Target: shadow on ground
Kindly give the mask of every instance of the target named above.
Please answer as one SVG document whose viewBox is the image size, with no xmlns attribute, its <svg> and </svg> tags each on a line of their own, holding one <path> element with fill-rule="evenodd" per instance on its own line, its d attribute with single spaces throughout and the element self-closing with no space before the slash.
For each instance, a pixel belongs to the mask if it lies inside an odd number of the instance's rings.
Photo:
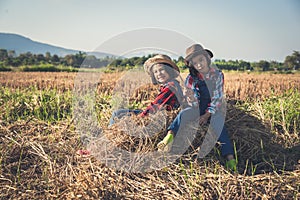
<svg viewBox="0 0 300 200">
<path fill-rule="evenodd" d="M 263 123 L 258 119 L 247 112 L 241 109 L 236 106 L 236 101 L 228 101 L 225 126 L 227 127 L 230 137 L 235 144 L 238 158 L 238 171 L 241 173 L 245 173 L 250 175 L 264 173 L 272 171 L 282 172 L 295 170 L 300 168 L 300 145 L 299 143 L 290 148 L 285 148 L 275 136 L 277 136 L 271 130 L 269 126 Z"/>
</svg>

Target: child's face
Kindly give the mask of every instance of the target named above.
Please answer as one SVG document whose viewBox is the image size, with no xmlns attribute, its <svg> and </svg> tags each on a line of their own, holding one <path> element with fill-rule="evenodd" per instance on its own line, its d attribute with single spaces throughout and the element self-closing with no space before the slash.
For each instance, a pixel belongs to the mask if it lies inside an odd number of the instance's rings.
<svg viewBox="0 0 300 200">
<path fill-rule="evenodd" d="M 166 67 L 170 67 L 163 64 L 157 64 L 153 66 L 152 71 L 156 80 L 160 83 L 163 84 L 169 81 L 170 77 L 171 76 L 167 73 L 166 68 Z"/>
<path fill-rule="evenodd" d="M 192 58 L 192 61 L 191 61 L 195 69 L 199 71 L 199 73 L 208 73 L 209 69 L 208 63 L 206 57 L 204 55 L 200 54 L 201 55 L 198 55 Z"/>
</svg>

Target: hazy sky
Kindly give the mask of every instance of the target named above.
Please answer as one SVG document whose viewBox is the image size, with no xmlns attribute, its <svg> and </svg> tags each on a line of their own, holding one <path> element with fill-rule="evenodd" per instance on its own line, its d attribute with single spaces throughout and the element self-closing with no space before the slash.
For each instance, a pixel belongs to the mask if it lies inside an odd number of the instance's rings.
<svg viewBox="0 0 300 200">
<path fill-rule="evenodd" d="M 205 0 L 168 0 L 112 0 L 108 1 L 98 0 L 28 0 L 24 1 L 18 0 L 0 0 L 0 32 L 21 34 L 36 41 L 73 49 L 92 51 L 104 42 L 124 32 L 146 28 L 159 28 L 177 32 L 201 44 L 214 52 L 215 58 L 234 59 L 241 59 L 249 61 L 270 60 L 283 61 L 286 56 L 292 54 L 293 50 L 300 51 L 300 0 L 294 0 L 217 0 L 213 1 Z"/>
</svg>

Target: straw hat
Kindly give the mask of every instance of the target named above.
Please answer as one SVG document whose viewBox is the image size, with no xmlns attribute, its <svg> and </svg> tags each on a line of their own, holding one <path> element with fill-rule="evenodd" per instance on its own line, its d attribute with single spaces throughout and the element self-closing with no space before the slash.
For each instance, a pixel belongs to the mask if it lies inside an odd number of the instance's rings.
<svg viewBox="0 0 300 200">
<path fill-rule="evenodd" d="M 198 54 L 203 54 L 210 57 L 211 58 L 213 57 L 213 53 L 209 50 L 208 49 L 204 49 L 200 44 L 195 44 L 191 46 L 186 49 L 186 55 L 185 60 L 189 61 L 195 56 L 200 55 Z"/>
<path fill-rule="evenodd" d="M 151 75 L 151 71 L 152 67 L 156 64 L 167 64 L 169 65 L 174 69 L 179 72 L 179 69 L 177 65 L 173 62 L 169 56 L 161 54 L 157 55 L 153 57 L 148 59 L 144 64 L 144 70 L 150 75 Z"/>
</svg>

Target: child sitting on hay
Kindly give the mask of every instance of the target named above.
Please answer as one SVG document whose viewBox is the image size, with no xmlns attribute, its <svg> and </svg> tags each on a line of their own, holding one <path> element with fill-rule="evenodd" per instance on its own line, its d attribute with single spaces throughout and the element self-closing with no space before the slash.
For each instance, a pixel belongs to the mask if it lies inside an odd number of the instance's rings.
<svg viewBox="0 0 300 200">
<path fill-rule="evenodd" d="M 184 96 L 181 87 L 179 83 L 176 79 L 179 75 L 180 72 L 178 66 L 173 62 L 169 56 L 160 54 L 148 59 L 144 64 L 144 69 L 151 78 L 152 83 L 155 85 L 160 84 L 159 93 L 152 103 L 143 110 L 137 109 L 133 110 L 127 109 L 121 109 L 114 111 L 111 118 L 109 122 L 109 127 L 112 127 L 113 124 L 115 124 L 115 120 L 119 121 L 126 116 L 134 116 L 134 118 L 144 118 L 150 114 L 154 114 L 162 110 L 170 111 L 178 109 L 184 101 Z M 87 155 L 91 153 L 87 150 L 79 150 L 77 153 L 81 155 Z"/>
<path fill-rule="evenodd" d="M 152 83 L 155 85 L 160 84 L 160 92 L 151 104 L 144 110 L 136 109 L 137 110 L 121 109 L 113 112 L 112 116 L 109 123 L 110 126 L 115 123 L 115 118 L 121 119 L 124 116 L 134 114 L 143 117 L 147 116 L 149 114 L 153 114 L 160 110 L 164 108 L 168 111 L 179 108 L 180 104 L 183 100 L 183 93 L 179 83 L 176 79 L 179 75 L 179 69 L 177 65 L 173 62 L 169 56 L 160 54 L 148 59 L 144 64 L 144 68 L 147 73 L 151 78 Z"/>
<path fill-rule="evenodd" d="M 221 150 L 222 156 L 226 157 L 227 160 L 226 165 L 230 170 L 236 171 L 236 161 L 234 158 L 234 151 L 226 129 L 224 125 L 225 118 L 224 114 L 224 110 L 226 106 L 223 101 L 224 101 L 223 87 L 224 87 L 224 77 L 222 72 L 215 68 L 211 67 L 211 57 L 213 56 L 212 52 L 204 48 L 199 44 L 195 44 L 186 49 L 186 54 L 185 61 L 190 73 L 189 74 L 186 79 L 186 87 L 193 91 L 196 102 L 195 106 L 189 107 L 179 112 L 179 113 L 168 129 L 168 133 L 162 141 L 158 143 L 158 149 L 162 151 L 169 151 L 174 139 L 173 139 L 178 132 L 182 131 L 186 132 L 185 127 L 192 121 L 199 120 L 199 126 L 205 125 L 209 120 L 212 134 L 221 144 Z"/>
</svg>

